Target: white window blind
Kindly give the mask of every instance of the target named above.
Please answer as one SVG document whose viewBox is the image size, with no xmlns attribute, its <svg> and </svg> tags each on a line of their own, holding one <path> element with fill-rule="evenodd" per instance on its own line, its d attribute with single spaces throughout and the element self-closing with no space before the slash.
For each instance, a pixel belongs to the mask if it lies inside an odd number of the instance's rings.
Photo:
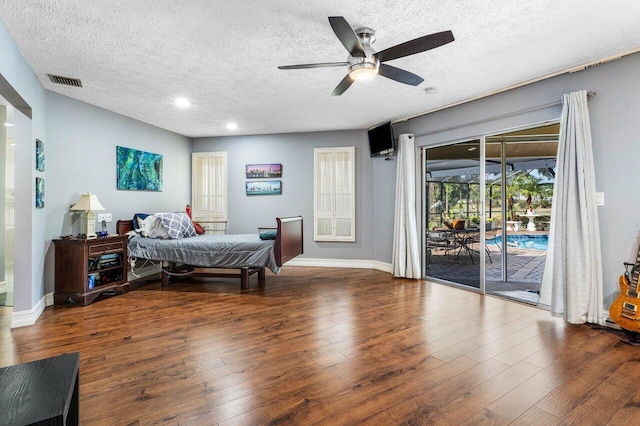
<svg viewBox="0 0 640 426">
<path fill-rule="evenodd" d="M 199 222 L 209 232 L 226 232 L 227 210 L 227 152 L 202 152 L 192 154 L 192 211 L 193 219 Z"/>
<path fill-rule="evenodd" d="M 319 241 L 355 241 L 355 168 L 354 164 L 355 152 L 355 147 L 337 147 L 335 148 L 315 148 L 314 153 L 314 183 L 315 187 L 314 200 L 314 240 Z"/>
</svg>

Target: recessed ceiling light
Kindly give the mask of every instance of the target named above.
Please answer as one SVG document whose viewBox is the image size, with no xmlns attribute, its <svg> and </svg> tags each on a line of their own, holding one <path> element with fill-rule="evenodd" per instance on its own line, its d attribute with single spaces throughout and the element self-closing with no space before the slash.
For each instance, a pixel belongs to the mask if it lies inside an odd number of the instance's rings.
<svg viewBox="0 0 640 426">
<path fill-rule="evenodd" d="M 13 127 L 14 125 L 10 123 L 5 123 L 5 126 L 8 127 Z"/>
<path fill-rule="evenodd" d="M 229 122 L 226 126 L 228 130 L 236 130 L 238 127 L 237 123 Z"/>
<path fill-rule="evenodd" d="M 183 97 L 177 97 L 174 104 L 180 108 L 186 108 L 190 106 L 191 106 L 191 104 L 189 100 Z"/>
</svg>

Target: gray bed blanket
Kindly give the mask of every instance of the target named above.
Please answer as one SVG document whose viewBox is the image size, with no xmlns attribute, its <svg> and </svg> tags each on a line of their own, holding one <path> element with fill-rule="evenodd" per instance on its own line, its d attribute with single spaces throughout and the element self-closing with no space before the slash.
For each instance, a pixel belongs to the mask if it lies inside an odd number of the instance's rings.
<svg viewBox="0 0 640 426">
<path fill-rule="evenodd" d="M 221 268 L 266 267 L 277 275 L 280 268 L 276 265 L 274 250 L 274 240 L 261 240 L 258 234 L 212 235 L 203 234 L 193 237 L 178 239 L 160 239 L 148 238 L 136 235 L 129 239 L 128 248 L 130 256 L 138 258 L 176 262 L 200 267 Z"/>
</svg>

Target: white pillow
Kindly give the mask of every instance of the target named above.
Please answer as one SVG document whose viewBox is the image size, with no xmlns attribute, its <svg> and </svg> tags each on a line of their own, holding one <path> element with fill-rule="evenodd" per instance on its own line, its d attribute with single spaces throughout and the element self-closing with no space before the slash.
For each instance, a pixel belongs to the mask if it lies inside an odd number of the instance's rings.
<svg viewBox="0 0 640 426">
<path fill-rule="evenodd" d="M 150 214 L 147 218 L 143 219 L 138 218 L 139 230 L 143 237 L 165 239 L 171 238 L 169 234 L 163 226 L 162 221 L 159 217 Z"/>
</svg>

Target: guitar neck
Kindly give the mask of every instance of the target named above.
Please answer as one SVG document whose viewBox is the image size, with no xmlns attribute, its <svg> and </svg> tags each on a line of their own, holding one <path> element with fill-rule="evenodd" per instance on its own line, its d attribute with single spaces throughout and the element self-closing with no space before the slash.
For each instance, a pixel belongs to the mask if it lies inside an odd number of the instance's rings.
<svg viewBox="0 0 640 426">
<path fill-rule="evenodd" d="M 632 269 L 630 276 L 629 285 L 632 290 L 637 291 L 638 285 L 638 279 L 640 275 L 640 248 L 639 248 L 636 259 L 634 267 Z"/>
</svg>

